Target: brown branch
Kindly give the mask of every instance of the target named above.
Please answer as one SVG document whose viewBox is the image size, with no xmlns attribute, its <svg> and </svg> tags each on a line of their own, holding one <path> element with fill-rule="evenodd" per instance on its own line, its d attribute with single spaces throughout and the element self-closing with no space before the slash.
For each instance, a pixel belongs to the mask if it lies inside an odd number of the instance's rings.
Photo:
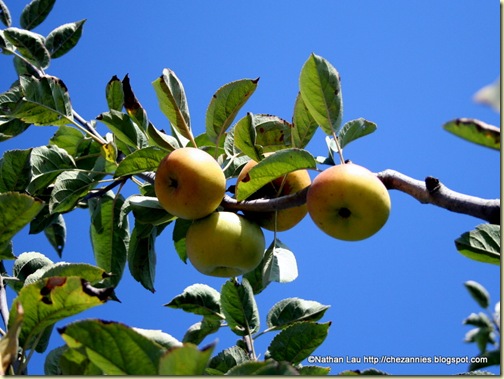
<svg viewBox="0 0 504 379">
<path fill-rule="evenodd" d="M 495 224 L 500 224 L 500 199 L 485 199 L 463 194 L 450 190 L 435 178 L 431 177 L 427 177 L 425 181 L 416 180 L 403 174 L 393 170 L 388 169 L 376 174 L 377 176 L 389 190 L 395 189 L 405 193 L 411 196 L 424 204 L 432 204 L 453 212 L 469 215 L 489 222 Z M 309 187 L 297 193 L 273 199 L 261 199 L 239 202 L 229 196 L 225 196 L 221 204 L 225 210 L 239 211 L 237 210 L 264 212 L 285 209 L 301 205 L 306 202 L 306 197 Z"/>
</svg>

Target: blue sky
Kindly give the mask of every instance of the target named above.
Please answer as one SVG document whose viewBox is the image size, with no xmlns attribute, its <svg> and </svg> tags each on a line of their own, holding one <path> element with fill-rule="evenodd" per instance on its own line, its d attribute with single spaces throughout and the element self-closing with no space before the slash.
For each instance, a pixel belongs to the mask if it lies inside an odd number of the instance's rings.
<svg viewBox="0 0 504 379">
<path fill-rule="evenodd" d="M 363 117 L 378 124 L 377 132 L 348 146 L 345 157 L 376 172 L 391 168 L 420 180 L 432 175 L 454 190 L 486 198 L 500 197 L 500 153 L 468 143 L 443 131 L 442 124 L 457 117 L 472 117 L 499 126 L 499 115 L 471 99 L 479 88 L 494 81 L 500 73 L 500 10 L 498 2 L 486 0 L 448 1 L 256 1 L 252 2 L 154 1 L 141 6 L 130 0 L 102 2 L 58 2 L 46 22 L 34 30 L 44 35 L 63 23 L 87 19 L 80 43 L 67 55 L 52 62 L 47 72 L 62 79 L 69 89 L 74 108 L 88 121 L 107 109 L 104 86 L 114 76 L 129 75 L 135 93 L 158 129 L 169 125 L 160 110 L 151 84 L 165 68 L 173 69 L 185 86 L 195 135 L 204 132 L 205 111 L 213 93 L 223 84 L 242 78 L 261 78 L 257 90 L 236 119 L 248 112 L 268 113 L 291 120 L 301 67 L 312 52 L 329 60 L 341 74 L 345 121 Z M 266 313 L 275 302 L 288 297 L 299 297 L 331 305 L 323 320 L 332 322 L 328 338 L 314 354 L 346 357 L 387 356 L 461 357 L 477 355 L 477 346 L 462 342 L 469 327 L 462 325 L 463 318 L 480 310 L 462 285 L 468 280 L 478 281 L 490 291 L 492 307 L 500 297 L 500 267 L 467 260 L 456 251 L 453 240 L 482 222 L 477 219 L 420 203 L 403 193 L 391 191 L 392 211 L 388 224 L 373 238 L 352 244 L 327 237 L 307 217 L 293 230 L 281 233 L 279 238 L 295 252 L 300 276 L 290 284 L 273 284 L 256 298 L 264 326 Z M 157 240 L 156 294 L 146 291 L 126 273 L 117 291 L 122 303 L 109 303 L 78 316 L 120 321 L 140 328 L 161 329 L 180 340 L 188 327 L 200 319 L 162 306 L 193 283 L 205 283 L 219 290 L 225 280 L 203 276 L 179 260 L 171 242 L 171 226 Z M 92 262 L 88 212 L 77 211 L 65 216 L 68 235 L 63 259 L 72 262 Z M 468 370 L 466 365 L 383 364 L 373 367 L 395 374 L 454 374 Z M 0 151 L 46 144 L 56 128 L 32 128 L 22 135 L 0 145 Z M 25 229 L 14 239 L 15 254 L 37 250 L 57 262 L 57 255 L 41 235 L 28 236 Z M 0 57 L 0 91 L 6 90 L 15 77 L 9 57 Z M 205 343 L 218 339 L 217 352 L 235 343 L 236 337 L 227 331 L 209 337 Z M 318 131 L 307 149 L 314 155 L 326 155 L 323 132 Z M 331 364 L 332 374 L 349 369 L 366 369 L 373 364 Z M 5 0 L 17 25 L 24 2 Z M 37 353 L 32 361 L 30 374 L 43 374 L 43 360 Z M 257 339 L 256 350 L 263 354 L 272 337 L 268 334 Z M 51 341 L 51 349 L 64 343 L 55 332 Z M 273 235 L 265 234 L 269 243 Z"/>
</svg>

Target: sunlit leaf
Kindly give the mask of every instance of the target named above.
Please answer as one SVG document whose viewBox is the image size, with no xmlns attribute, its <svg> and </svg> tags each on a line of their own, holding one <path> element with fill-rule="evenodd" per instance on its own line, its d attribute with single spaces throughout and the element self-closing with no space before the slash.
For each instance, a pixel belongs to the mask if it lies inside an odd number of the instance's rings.
<svg viewBox="0 0 504 379">
<path fill-rule="evenodd" d="M 56 251 L 59 257 L 61 257 L 66 241 L 66 225 L 63 216 L 59 213 L 54 220 L 44 229 L 44 233 L 46 236 L 49 242 L 53 247 Z"/>
<path fill-rule="evenodd" d="M 109 275 L 106 271 L 101 268 L 85 263 L 58 262 L 45 265 L 26 277 L 24 284 L 27 285 L 34 283 L 40 279 L 58 276 L 64 277 L 71 276 L 78 276 L 89 282 L 93 285 L 108 277 Z"/>
<path fill-rule="evenodd" d="M 490 296 L 487 290 L 479 283 L 471 280 L 464 283 L 465 286 L 473 298 L 481 307 L 485 309 L 489 307 L 490 301 Z"/>
<path fill-rule="evenodd" d="M 219 292 L 208 285 L 202 284 L 193 284 L 185 289 L 182 294 L 178 295 L 165 305 L 170 308 L 181 309 L 187 312 L 205 316 L 215 316 L 222 318 L 220 303 L 221 296 Z"/>
<path fill-rule="evenodd" d="M 57 58 L 62 56 L 69 52 L 78 42 L 82 34 L 83 26 L 86 20 L 79 21 L 62 25 L 50 32 L 46 38 L 45 45 L 51 56 L 51 58 Z"/>
<path fill-rule="evenodd" d="M 4 118 L 0 117 L 0 142 L 7 140 L 16 136 L 24 132 L 30 125 L 30 124 L 17 119 Z"/>
<path fill-rule="evenodd" d="M 222 351 L 212 358 L 209 363 L 209 368 L 218 371 L 222 375 L 224 374 L 233 367 L 250 360 L 250 359 L 246 351 L 236 345 Z"/>
<path fill-rule="evenodd" d="M 326 134 L 331 135 L 338 132 L 341 126 L 343 109 L 342 98 L 339 74 L 335 68 L 325 59 L 312 53 L 303 66 L 301 72 L 299 82 L 300 92 L 304 102 L 310 113 Z"/>
<path fill-rule="evenodd" d="M 475 119 L 460 118 L 448 122 L 443 125 L 444 129 L 462 138 L 471 142 L 497 150 L 500 150 L 500 128 Z"/>
<path fill-rule="evenodd" d="M 156 226 L 145 224 L 135 223 L 130 239 L 128 249 L 128 264 L 129 270 L 133 278 L 143 285 L 145 288 L 154 293 L 155 291 L 154 287 L 156 263 L 155 240 L 158 233 Z"/>
<path fill-rule="evenodd" d="M 130 116 L 142 130 L 146 130 L 147 126 L 149 122 L 146 111 L 142 106 L 139 101 L 136 97 L 130 84 L 130 80 L 127 74 L 122 81 L 123 86 L 124 100 L 124 107 Z"/>
<path fill-rule="evenodd" d="M 261 114 L 254 114 L 251 115 L 253 127 L 255 128 L 256 133 L 255 144 L 261 146 L 263 153 L 272 152 L 283 149 L 291 146 L 291 132 L 292 126 L 286 121 L 276 116 Z"/>
<path fill-rule="evenodd" d="M 321 304 L 315 301 L 305 300 L 298 298 L 287 298 L 276 303 L 269 311 L 266 320 L 268 328 L 285 328 L 286 326 L 296 322 L 305 321 L 316 321 L 320 320 L 329 308 L 329 306 Z"/>
<path fill-rule="evenodd" d="M 221 308 L 227 323 L 233 332 L 238 335 L 242 336 L 255 333 L 259 330 L 260 324 L 259 316 L 257 306 L 252 289 L 246 278 L 243 278 L 241 284 L 229 279 L 222 287 L 221 292 Z"/>
<path fill-rule="evenodd" d="M 281 176 L 300 169 L 316 169 L 316 161 L 310 153 L 304 150 L 293 148 L 279 151 L 267 157 L 260 162 L 249 171 L 250 180 L 240 182 L 236 189 L 236 197 L 238 201 L 244 200 L 268 183 Z"/>
<path fill-rule="evenodd" d="M 66 171 L 60 174 L 54 183 L 54 185 L 49 203 L 49 209 L 51 213 L 64 213 L 73 209 L 76 205 L 78 201 L 88 194 L 89 190 L 96 184 L 95 179 L 96 175 L 92 172 L 74 170 L 72 171 Z"/>
<path fill-rule="evenodd" d="M 75 157 L 78 153 L 79 146 L 85 139 L 83 133 L 77 129 L 73 127 L 63 125 L 58 128 L 55 134 L 51 137 L 49 141 L 49 145 L 57 146 L 62 149 L 66 150 L 67 153 L 73 157 Z"/>
<path fill-rule="evenodd" d="M 166 151 L 154 146 L 150 146 L 136 151 L 125 157 L 119 164 L 113 177 L 118 177 L 126 175 L 132 175 L 148 171 L 156 171 L 161 160 L 167 155 Z"/>
<path fill-rule="evenodd" d="M 259 79 L 243 79 L 229 83 L 218 89 L 213 96 L 206 113 L 206 133 L 210 139 L 215 143 L 220 140 L 233 121 L 239 111 L 256 89 L 257 85 Z"/>
<path fill-rule="evenodd" d="M 44 205 L 42 201 L 36 199 L 28 195 L 15 192 L 8 192 L 0 194 L 0 213 L 3 217 L 0 217 L 0 251 L 4 251 L 7 247 L 11 239 L 40 212 Z M 12 259 L 12 257 L 2 257 L 5 259 Z"/>
<path fill-rule="evenodd" d="M 120 323 L 97 320 L 82 320 L 70 324 L 57 330 L 70 348 L 77 349 L 83 348 L 87 357 L 107 375 L 157 375 L 159 362 L 164 349 L 163 347 L 132 328 Z"/>
<path fill-rule="evenodd" d="M 358 118 L 360 119 L 353 120 L 346 123 L 345 124 L 340 131 L 338 137 L 339 144 L 342 149 L 351 142 L 355 140 L 371 133 L 376 130 L 376 124 L 362 118 Z"/>
<path fill-rule="evenodd" d="M 187 263 L 186 239 L 187 231 L 192 223 L 192 220 L 186 220 L 178 218 L 175 223 L 174 229 L 173 230 L 172 237 L 176 251 L 181 260 L 185 263 Z"/>
<path fill-rule="evenodd" d="M 234 143 L 238 149 L 239 149 L 245 154 L 256 161 L 260 161 L 262 157 L 262 148 L 256 144 L 256 131 L 253 122 L 253 113 L 249 113 L 237 122 L 234 128 Z"/>
<path fill-rule="evenodd" d="M 14 321 L 17 317 L 18 304 L 22 304 L 25 314 L 25 318 L 19 338 L 19 345 L 26 349 L 32 347 L 38 335 L 43 332 L 46 328 L 65 318 L 79 313 L 94 306 L 100 305 L 107 301 L 110 292 L 109 288 L 98 289 L 93 287 L 87 282 L 81 278 L 73 276 L 74 277 L 53 277 L 41 280 L 32 284 L 23 287 L 13 302 L 10 313 L 10 320 Z"/>
<path fill-rule="evenodd" d="M 109 110 L 111 111 L 100 114 L 97 119 L 105 124 L 114 134 L 118 139 L 127 145 L 135 149 L 140 149 L 148 145 L 146 136 L 136 123 L 134 123 L 128 115 L 115 110 Z"/>
<path fill-rule="evenodd" d="M 97 265 L 113 275 L 110 280 L 113 286 L 117 285 L 121 278 L 126 264 L 128 247 L 130 237 L 129 232 L 129 224 L 126 215 L 121 215 L 121 210 L 124 200 L 122 196 L 115 196 L 112 192 L 108 192 L 98 198 L 89 199 L 89 208 L 91 216 L 91 225 L 90 229 L 92 246 Z"/>
<path fill-rule="evenodd" d="M 24 191 L 26 188 L 31 178 L 31 174 L 30 159 L 31 149 L 24 150 L 14 150 L 6 151 L 0 161 L 0 192 L 17 191 Z"/>
<path fill-rule="evenodd" d="M 150 123 L 147 127 L 147 134 L 150 145 L 155 145 L 164 149 L 168 152 L 170 152 L 180 147 L 178 140 L 174 137 L 163 132 L 157 129 Z"/>
<path fill-rule="evenodd" d="M 463 234 L 459 238 L 455 240 L 455 244 L 458 251 L 463 255 L 476 261 L 490 263 L 500 265 L 500 225 L 488 224 L 482 224 L 477 226 L 475 230 L 470 231 Z"/>
<path fill-rule="evenodd" d="M 203 375 L 207 366 L 214 348 L 214 345 L 207 346 L 201 350 L 195 345 L 187 343 L 183 346 L 174 348 L 168 351 L 160 358 L 159 371 L 159 375 Z"/>
<path fill-rule="evenodd" d="M 318 123 L 314 120 L 304 102 L 302 97 L 299 92 L 295 102 L 292 123 L 292 129 L 291 133 L 292 147 L 303 148 L 309 143 L 316 131 L 318 127 Z"/>
<path fill-rule="evenodd" d="M 137 222 L 147 224 L 158 225 L 165 224 L 176 219 L 176 217 L 169 214 L 160 204 L 156 197 L 153 197 L 134 195 L 128 198 L 130 208 Z"/>
<path fill-rule="evenodd" d="M 284 329 L 274 337 L 268 348 L 272 358 L 278 361 L 286 361 L 294 364 L 298 364 L 305 359 L 319 346 L 320 346 L 327 336 L 330 323 L 321 324 L 312 322 L 303 322 L 293 324 Z"/>
<path fill-rule="evenodd" d="M 52 9 L 54 5 L 56 0 L 33 0 L 27 5 L 26 5 L 21 14 L 20 20 L 20 24 L 22 28 L 30 30 L 34 28 L 43 22 L 46 18 Z"/>
<path fill-rule="evenodd" d="M 106 89 L 106 96 L 107 104 L 110 110 L 114 110 L 120 113 L 123 108 L 124 102 L 124 98 L 123 85 L 121 81 L 115 74 L 107 84 Z"/>
<path fill-rule="evenodd" d="M 196 345 L 200 344 L 208 335 L 215 333 L 220 330 L 222 324 L 222 320 L 220 317 L 207 315 L 203 317 L 202 322 L 198 322 L 189 327 L 184 336 L 182 341 L 192 343 Z"/>
<path fill-rule="evenodd" d="M 5 4 L 2 0 L 0 0 L 0 22 L 2 22 L 6 27 L 10 27 L 11 25 L 12 20 L 11 17 L 9 10 Z"/>
<path fill-rule="evenodd" d="M 48 68 L 50 61 L 50 54 L 45 45 L 45 40 L 43 36 L 28 30 L 20 29 L 15 27 L 11 27 L 3 30 L 3 35 L 21 54 L 28 62 L 38 68 L 43 69 Z"/>
</svg>

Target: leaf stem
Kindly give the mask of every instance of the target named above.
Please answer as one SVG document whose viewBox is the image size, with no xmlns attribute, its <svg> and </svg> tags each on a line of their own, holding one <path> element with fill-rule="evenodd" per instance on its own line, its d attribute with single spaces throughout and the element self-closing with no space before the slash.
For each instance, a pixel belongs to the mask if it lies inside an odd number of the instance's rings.
<svg viewBox="0 0 504 379">
<path fill-rule="evenodd" d="M 344 164 L 345 162 L 343 155 L 343 153 L 341 147 L 339 143 L 338 137 L 334 131 L 334 129 L 332 133 L 334 139 L 340 160 L 341 164 Z"/>
</svg>

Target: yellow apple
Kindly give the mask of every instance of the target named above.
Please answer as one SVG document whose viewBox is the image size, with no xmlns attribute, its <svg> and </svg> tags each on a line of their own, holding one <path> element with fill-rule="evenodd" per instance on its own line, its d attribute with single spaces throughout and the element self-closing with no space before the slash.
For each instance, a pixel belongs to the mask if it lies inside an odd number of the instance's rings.
<svg viewBox="0 0 504 379">
<path fill-rule="evenodd" d="M 388 219 L 391 207 L 390 196 L 384 184 L 369 170 L 361 166 L 351 163 L 334 166 L 323 171 L 315 178 L 307 194 L 307 205 L 310 216 L 315 223 L 322 231 L 335 238 L 348 241 L 356 241 L 366 239 L 380 230 Z"/>
<path fill-rule="evenodd" d="M 250 196 L 247 200 L 262 198 L 270 199 L 296 193 L 310 185 L 311 180 L 307 170 L 298 170 L 278 178 L 267 184 Z M 290 229 L 296 225 L 307 215 L 307 209 L 306 204 L 291 208 L 280 210 L 277 213 L 277 231 L 284 231 Z M 248 211 L 243 213 L 250 219 L 257 223 L 265 229 L 273 231 L 275 228 L 275 212 L 252 212 Z M 257 161 L 251 160 L 242 168 L 237 180 L 237 186 L 242 182 L 250 180 L 248 173 L 253 167 L 257 165 Z"/>
<path fill-rule="evenodd" d="M 256 224 L 242 216 L 235 213 L 222 211 L 213 213 L 206 217 L 195 221 L 190 226 L 186 235 L 186 249 L 189 260 L 196 269 L 206 275 L 221 277 L 232 277 L 242 275 L 256 268 L 262 260 L 265 248 L 265 239 L 261 228 Z"/>
<path fill-rule="evenodd" d="M 156 195 L 162 207 L 169 213 L 180 218 L 191 220 L 202 218 L 216 210 L 224 197 L 226 186 L 226 178 L 220 166 L 214 158 L 205 151 L 192 147 L 178 148 L 167 155 L 160 163 L 157 170 L 154 185 Z"/>
</svg>

